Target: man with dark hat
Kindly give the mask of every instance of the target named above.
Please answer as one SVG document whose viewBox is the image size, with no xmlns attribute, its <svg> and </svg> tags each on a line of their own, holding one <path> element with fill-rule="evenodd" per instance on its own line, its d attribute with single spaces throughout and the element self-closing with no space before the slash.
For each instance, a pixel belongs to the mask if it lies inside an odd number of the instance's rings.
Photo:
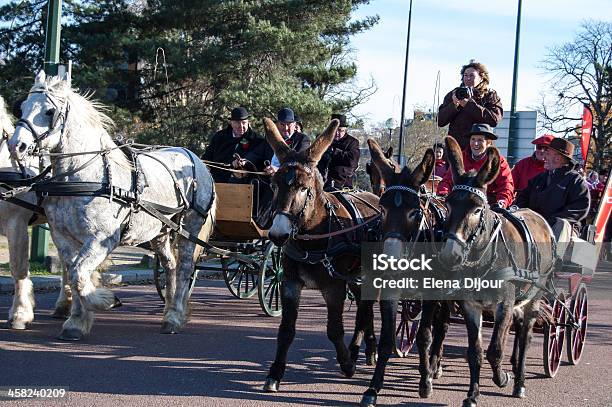
<svg viewBox="0 0 612 407">
<path fill-rule="evenodd" d="M 360 156 L 359 145 L 359 141 L 347 132 L 348 125 L 346 116 L 343 114 L 331 114 L 331 120 L 336 119 L 339 121 L 339 126 L 336 132 L 334 140 L 322 157 L 318 164 L 318 168 L 325 181 L 325 187 L 328 189 L 343 188 L 352 188 L 353 184 L 353 176 L 358 165 Z"/>
<path fill-rule="evenodd" d="M 569 242 L 570 233 L 579 234 L 582 220 L 586 218 L 590 204 L 590 197 L 588 187 L 583 177 L 575 170 L 573 161 L 574 145 L 564 138 L 553 138 L 549 144 L 545 156 L 544 167 L 546 171 L 536 176 L 529 181 L 527 187 L 519 192 L 514 204 L 521 208 L 529 208 L 543 216 L 552 228 L 558 242 Z"/>
<path fill-rule="evenodd" d="M 248 169 L 255 170 L 262 167 L 262 163 L 258 162 L 257 157 L 252 153 L 258 149 L 261 144 L 265 144 L 265 138 L 259 135 L 250 127 L 249 120 L 250 115 L 244 107 L 235 107 L 231 112 L 229 119 L 229 125 L 215 134 L 202 157 L 205 160 L 223 164 L 228 164 L 237 169 L 243 168 Z M 209 167 L 215 182 L 229 182 L 233 179 L 232 172 L 212 167 Z M 246 162 L 252 162 L 257 168 L 246 168 Z"/>
<path fill-rule="evenodd" d="M 305 150 L 310 146 L 311 140 L 307 135 L 296 130 L 296 121 L 295 114 L 291 108 L 284 108 L 278 111 L 276 125 L 285 142 L 289 147 L 298 152 Z M 266 144 L 264 155 L 269 155 L 272 157 L 271 161 L 271 165 L 265 168 L 265 171 L 272 175 L 280 166 L 280 163 L 275 155 L 274 156 L 270 146 Z"/>
<path fill-rule="evenodd" d="M 468 147 L 462 150 L 464 168 L 465 172 L 472 170 L 478 171 L 484 163 L 486 159 L 486 150 L 497 138 L 490 125 L 483 123 L 477 123 L 472 126 L 469 135 L 469 143 Z M 487 185 L 487 193 L 488 203 L 493 207 L 497 207 L 506 208 L 512 202 L 514 195 L 514 186 L 511 171 L 508 163 L 504 156 L 500 155 L 499 173 L 494 181 Z M 449 169 L 438 186 L 437 193 L 440 195 L 447 195 L 452 189 L 453 183 L 451 170 Z"/>
<path fill-rule="evenodd" d="M 545 171 L 544 166 L 544 157 L 550 143 L 554 137 L 548 133 L 538 138 L 534 139 L 531 143 L 535 145 L 535 150 L 533 154 L 518 161 L 512 169 L 512 174 L 516 193 L 517 192 L 527 187 L 528 181 L 535 176 Z"/>
</svg>

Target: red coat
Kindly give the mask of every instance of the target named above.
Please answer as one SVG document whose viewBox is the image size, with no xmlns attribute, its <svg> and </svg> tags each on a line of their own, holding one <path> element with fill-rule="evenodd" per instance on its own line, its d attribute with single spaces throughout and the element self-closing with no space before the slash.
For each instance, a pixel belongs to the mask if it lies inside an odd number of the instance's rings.
<svg viewBox="0 0 612 407">
<path fill-rule="evenodd" d="M 522 159 L 516 163 L 511 172 L 513 178 L 515 190 L 517 192 L 527 187 L 528 181 L 537 175 L 545 171 L 544 166 L 544 162 L 535 159 L 535 152 L 533 155 Z"/>
<path fill-rule="evenodd" d="M 445 160 L 440 159 L 436 159 L 435 164 L 434 171 L 434 175 L 436 176 L 443 177 L 448 169 L 448 165 Z"/>
<path fill-rule="evenodd" d="M 505 202 L 506 207 L 512 203 L 514 198 L 514 186 L 511 171 L 506 158 L 500 155 L 500 169 L 498 175 L 494 181 L 487 186 L 487 195 L 489 204 L 495 203 L 501 200 Z M 471 150 L 467 149 L 462 151 L 463 155 L 464 170 L 467 172 L 473 169 L 478 171 L 486 159 L 486 155 L 478 161 L 472 160 Z M 437 193 L 440 195 L 447 195 L 453 187 L 452 173 L 449 167 L 449 169 L 438 186 Z"/>
</svg>

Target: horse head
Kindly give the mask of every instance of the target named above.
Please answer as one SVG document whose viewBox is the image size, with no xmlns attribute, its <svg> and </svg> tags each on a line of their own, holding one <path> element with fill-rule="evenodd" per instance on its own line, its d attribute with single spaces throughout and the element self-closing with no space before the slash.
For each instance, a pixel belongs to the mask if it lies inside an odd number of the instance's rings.
<svg viewBox="0 0 612 407">
<path fill-rule="evenodd" d="M 368 144 L 374 165 L 377 169 L 386 188 L 380 198 L 382 239 L 386 253 L 392 253 L 399 256 L 398 251 L 403 243 L 414 240 L 414 236 L 419 230 L 424 217 L 424 210 L 419 193 L 420 187 L 429 179 L 435 164 L 435 158 L 433 149 L 429 149 L 425 152 L 421 162 L 412 170 L 407 167 L 402 168 L 398 173 L 399 165 L 390 161 L 384 154 L 375 140 L 369 139 Z"/>
<path fill-rule="evenodd" d="M 454 138 L 447 136 L 445 141 L 454 187 L 445 200 L 448 214 L 444 227 L 443 245 L 439 257 L 440 261 L 448 267 L 452 269 L 460 267 L 470 254 L 472 247 L 480 247 L 487 240 L 493 214 L 488 208 L 486 192 L 487 185 L 494 181 L 499 172 L 500 164 L 500 154 L 496 147 L 488 147 L 485 153 L 487 157 L 478 172 L 472 171 L 465 173 L 461 150 Z"/>
<path fill-rule="evenodd" d="M 366 172 L 370 179 L 370 183 L 372 190 L 374 194 L 380 197 L 383 193 L 386 185 L 378 168 L 371 160 L 370 162 L 366 163 Z M 399 168 L 399 166 L 392 158 L 393 152 L 393 148 L 391 145 L 383 155 L 387 158 L 389 164 Z"/>
<path fill-rule="evenodd" d="M 305 221 L 314 219 L 317 215 L 315 211 L 315 199 L 323 196 L 323 180 L 316 167 L 323 154 L 332 143 L 339 124 L 337 119 L 332 120 L 323 133 L 317 137 L 309 148 L 301 152 L 297 152 L 289 148 L 283 139 L 277 128 L 271 120 L 266 118 L 264 122 L 267 140 L 279 160 L 281 165 L 272 178 L 271 185 L 274 193 L 273 198 L 274 217 L 272 226 L 269 231 L 269 237 L 275 244 L 280 245 L 284 244 L 292 234 L 304 226 Z"/>
</svg>

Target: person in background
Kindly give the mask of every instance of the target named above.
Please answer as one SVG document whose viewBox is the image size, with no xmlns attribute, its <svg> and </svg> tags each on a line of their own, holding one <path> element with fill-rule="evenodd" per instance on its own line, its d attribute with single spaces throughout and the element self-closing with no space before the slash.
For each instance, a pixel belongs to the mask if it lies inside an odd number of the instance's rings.
<svg viewBox="0 0 612 407">
<path fill-rule="evenodd" d="M 446 162 L 444 154 L 445 154 L 444 147 L 443 143 L 436 142 L 434 145 L 435 161 L 434 176 L 442 178 L 447 172 L 449 167 L 447 162 Z"/>
<path fill-rule="evenodd" d="M 299 115 L 295 114 L 294 116 L 296 124 L 296 131 L 300 133 L 304 133 L 303 128 L 302 118 Z"/>
<path fill-rule="evenodd" d="M 348 128 L 347 117 L 343 114 L 331 114 L 331 120 L 336 119 L 339 121 L 339 126 L 336 132 L 334 140 L 322 157 L 318 164 L 318 168 L 324 179 L 326 189 L 348 188 L 352 188 L 353 184 L 353 177 L 358 165 L 360 156 L 359 145 L 359 141 L 347 132 Z"/>
<path fill-rule="evenodd" d="M 490 126 L 484 123 L 478 123 L 473 125 L 469 133 L 470 137 L 470 146 L 462 151 L 464 168 L 465 173 L 471 170 L 478 171 L 485 162 L 487 157 L 486 152 L 487 147 L 492 146 L 497 137 Z M 487 198 L 489 205 L 493 208 L 505 208 L 509 206 L 514 197 L 514 187 L 510 167 L 505 157 L 500 154 L 500 163 L 498 176 L 491 183 L 487 185 Z M 438 186 L 437 193 L 444 196 L 448 194 L 452 189 L 453 184 L 452 171 L 449 169 Z"/>
<path fill-rule="evenodd" d="M 531 143 L 535 145 L 535 150 L 533 154 L 518 161 L 512 169 L 512 174 L 515 191 L 517 192 L 527 187 L 528 181 L 535 176 L 545 171 L 544 166 L 544 157 L 550 143 L 554 136 L 547 134 L 535 139 Z"/>
<path fill-rule="evenodd" d="M 501 100 L 495 91 L 489 88 L 489 74 L 484 64 L 471 60 L 468 64 L 463 66 L 461 70 L 461 85 L 448 93 L 445 97 L 438 113 L 438 127 L 449 125 L 448 134 L 458 142 L 462 150 L 469 148 L 470 130 L 475 123 L 483 123 L 495 128 L 501 122 L 503 115 L 503 109 Z"/>
</svg>

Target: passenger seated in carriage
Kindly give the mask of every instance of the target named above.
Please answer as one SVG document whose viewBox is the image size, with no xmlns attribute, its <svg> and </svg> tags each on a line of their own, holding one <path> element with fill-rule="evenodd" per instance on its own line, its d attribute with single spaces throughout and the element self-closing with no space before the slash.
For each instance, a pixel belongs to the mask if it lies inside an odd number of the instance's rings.
<svg viewBox="0 0 612 407">
<path fill-rule="evenodd" d="M 328 190 L 347 188 L 353 188 L 353 177 L 358 165 L 360 156 L 359 145 L 359 140 L 347 133 L 348 124 L 345 114 L 331 114 L 331 120 L 338 119 L 340 123 L 332 143 L 323 155 L 318 165 L 318 169 L 323 177 L 325 183 L 324 188 Z"/>
<path fill-rule="evenodd" d="M 249 121 L 250 116 L 247 110 L 243 107 L 235 107 L 231 112 L 229 119 L 229 125 L 215 134 L 202 157 L 205 160 L 231 166 L 234 169 L 242 169 L 252 171 L 260 171 L 263 167 L 264 161 L 269 158 L 262 157 L 258 153 L 261 145 L 267 145 L 264 137 L 256 133 L 251 127 Z M 215 181 L 224 183 L 231 182 L 245 182 L 237 180 L 245 178 L 238 173 L 233 173 L 229 171 L 209 166 L 212 175 Z"/>
<path fill-rule="evenodd" d="M 545 171 L 544 166 L 544 161 L 545 153 L 550 143 L 554 136 L 547 134 L 535 139 L 531 143 L 535 145 L 536 149 L 533 154 L 518 161 L 512 169 L 512 174 L 516 194 L 517 192 L 527 187 L 528 181 L 537 175 Z"/>
<path fill-rule="evenodd" d="M 561 138 L 553 138 L 549 145 L 545 155 L 544 167 L 546 171 L 536 176 L 529 181 L 527 187 L 519 192 L 514 203 L 518 207 L 531 209 L 543 216 L 551 227 L 558 242 L 570 242 L 572 235 L 578 237 L 583 221 L 587 216 L 590 204 L 590 195 L 586 181 L 575 168 L 573 159 L 574 145 L 565 139 Z M 561 246 L 558 251 L 559 255 L 564 255 L 564 250 Z"/>
<path fill-rule="evenodd" d="M 487 157 L 486 152 L 487 147 L 491 146 L 497 138 L 489 124 L 479 123 L 473 125 L 469 134 L 470 138 L 468 147 L 462 151 L 464 168 L 467 173 L 471 170 L 478 171 L 485 162 Z M 505 158 L 500 153 L 500 158 L 499 173 L 496 179 L 487 186 L 487 197 L 489 205 L 493 207 L 506 208 L 512 202 L 514 195 L 514 186 L 510 168 L 508 163 Z M 448 170 L 439 184 L 437 190 L 437 194 L 445 196 L 452 190 L 453 185 L 452 172 Z"/>
</svg>

